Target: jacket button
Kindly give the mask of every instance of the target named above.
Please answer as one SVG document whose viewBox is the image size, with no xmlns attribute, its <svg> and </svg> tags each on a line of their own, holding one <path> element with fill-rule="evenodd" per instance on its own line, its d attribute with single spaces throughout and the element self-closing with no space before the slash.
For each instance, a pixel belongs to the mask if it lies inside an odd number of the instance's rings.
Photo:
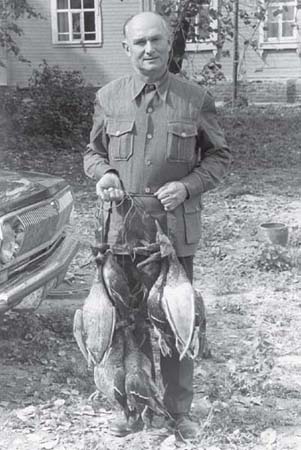
<svg viewBox="0 0 301 450">
<path fill-rule="evenodd" d="M 152 134 L 148 133 L 147 135 L 147 139 L 152 139 Z"/>
<path fill-rule="evenodd" d="M 152 190 L 148 187 L 145 188 L 145 193 L 150 193 L 151 191 Z"/>
<path fill-rule="evenodd" d="M 146 160 L 146 165 L 149 166 L 151 165 L 151 161 L 150 160 Z"/>
<path fill-rule="evenodd" d="M 182 137 L 186 137 L 187 136 L 186 132 L 182 132 L 181 135 Z"/>
<path fill-rule="evenodd" d="M 153 108 L 149 107 L 147 110 L 148 113 L 152 113 L 153 112 Z"/>
</svg>

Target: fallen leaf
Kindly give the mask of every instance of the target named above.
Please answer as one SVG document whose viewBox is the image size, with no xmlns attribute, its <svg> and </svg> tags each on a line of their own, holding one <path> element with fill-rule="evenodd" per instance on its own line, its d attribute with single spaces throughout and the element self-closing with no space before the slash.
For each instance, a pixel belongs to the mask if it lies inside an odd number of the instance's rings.
<svg viewBox="0 0 301 450">
<path fill-rule="evenodd" d="M 163 440 L 160 446 L 160 450 L 173 450 L 175 449 L 176 439 L 174 435 L 170 435 L 169 437 Z"/>
<path fill-rule="evenodd" d="M 261 442 L 266 445 L 271 445 L 276 442 L 277 434 L 275 430 L 271 428 L 269 428 L 267 429 L 261 433 L 260 438 L 261 438 Z"/>
<path fill-rule="evenodd" d="M 65 404 L 65 400 L 60 398 L 54 401 L 54 406 L 59 407 L 63 406 Z"/>
<path fill-rule="evenodd" d="M 62 394 L 69 396 L 70 396 L 72 391 L 67 389 L 61 389 L 60 393 L 61 391 L 61 395 Z"/>
<path fill-rule="evenodd" d="M 16 410 L 16 412 L 15 412 L 18 418 L 24 422 L 26 422 L 35 416 L 36 411 L 36 407 L 35 407 L 32 405 L 22 409 Z"/>
<path fill-rule="evenodd" d="M 50 450 L 56 447 L 59 442 L 59 438 L 56 438 L 56 439 L 45 442 L 44 441 L 41 445 L 41 448 L 46 450 Z"/>
</svg>

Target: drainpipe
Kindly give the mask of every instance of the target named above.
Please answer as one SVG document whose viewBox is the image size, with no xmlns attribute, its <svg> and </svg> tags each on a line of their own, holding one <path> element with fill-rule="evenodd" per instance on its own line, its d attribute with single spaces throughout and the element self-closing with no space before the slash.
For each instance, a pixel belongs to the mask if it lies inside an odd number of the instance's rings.
<svg viewBox="0 0 301 450">
<path fill-rule="evenodd" d="M 239 54 L 238 37 L 239 19 L 239 0 L 235 0 L 234 11 L 234 29 L 233 50 L 233 84 L 232 103 L 232 107 L 234 107 L 237 99 L 238 89 L 238 76 Z"/>
</svg>

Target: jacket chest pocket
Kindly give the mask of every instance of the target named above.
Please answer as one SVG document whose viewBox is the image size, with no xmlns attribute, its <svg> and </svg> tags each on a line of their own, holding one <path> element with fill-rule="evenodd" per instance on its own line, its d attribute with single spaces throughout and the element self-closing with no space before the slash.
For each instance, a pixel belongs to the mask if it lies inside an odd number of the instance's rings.
<svg viewBox="0 0 301 450">
<path fill-rule="evenodd" d="M 108 121 L 107 129 L 106 131 L 109 136 L 110 141 L 109 144 L 109 149 L 110 157 L 114 160 L 127 160 L 131 157 L 133 153 L 134 139 L 134 121 Z"/>
<path fill-rule="evenodd" d="M 168 130 L 167 141 L 167 160 L 174 162 L 189 162 L 194 158 L 197 132 L 197 128 L 195 124 L 188 123 L 182 122 L 169 122 L 167 132 Z"/>
</svg>

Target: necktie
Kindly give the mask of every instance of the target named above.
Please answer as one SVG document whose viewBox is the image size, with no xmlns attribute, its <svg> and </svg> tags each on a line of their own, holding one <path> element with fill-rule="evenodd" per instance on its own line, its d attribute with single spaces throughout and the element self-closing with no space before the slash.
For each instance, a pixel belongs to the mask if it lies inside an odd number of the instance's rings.
<svg viewBox="0 0 301 450">
<path fill-rule="evenodd" d="M 151 92 L 156 90 L 156 85 L 154 84 L 146 84 L 144 87 L 144 92 L 147 93 Z"/>
<path fill-rule="evenodd" d="M 145 105 L 148 106 L 150 105 L 156 94 L 156 85 L 154 84 L 146 84 L 144 88 L 144 95 Z"/>
</svg>

